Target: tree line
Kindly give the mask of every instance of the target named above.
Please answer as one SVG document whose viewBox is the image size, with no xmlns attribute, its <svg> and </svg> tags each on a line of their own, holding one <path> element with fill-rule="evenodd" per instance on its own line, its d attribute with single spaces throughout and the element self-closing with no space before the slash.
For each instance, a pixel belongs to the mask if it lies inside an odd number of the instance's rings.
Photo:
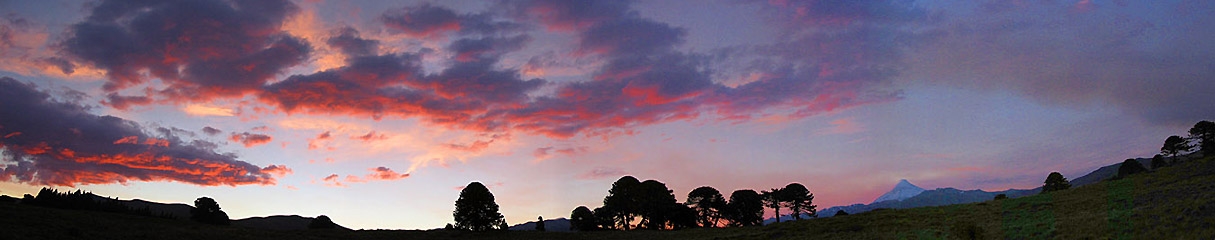
<svg viewBox="0 0 1215 240">
<path fill-rule="evenodd" d="M 1150 162 L 1151 171 L 1138 161 L 1134 159 L 1126 159 L 1119 165 L 1117 173 L 1110 179 L 1121 179 L 1134 174 L 1144 173 L 1173 165 L 1179 161 L 1178 156 L 1186 154 L 1199 153 L 1205 157 L 1215 153 L 1215 122 L 1203 120 L 1198 122 L 1188 130 L 1188 136 L 1184 137 L 1176 135 L 1168 136 L 1160 150 L 1161 154 L 1154 155 Z M 1067 179 L 1057 172 L 1051 172 L 1044 183 L 1042 193 L 1065 190 L 1071 187 Z M 1166 155 L 1170 157 L 1169 161 L 1165 159 Z"/>
<path fill-rule="evenodd" d="M 95 211 L 128 214 L 172 219 L 176 216 L 164 212 L 154 213 L 149 207 L 137 208 L 130 207 L 116 199 L 107 198 L 96 195 L 90 192 L 79 190 L 72 192 L 61 192 L 57 190 L 44 187 L 38 192 L 37 197 L 26 193 L 20 201 L 24 204 L 46 207 L 63 209 L 78 210 Z"/>
</svg>

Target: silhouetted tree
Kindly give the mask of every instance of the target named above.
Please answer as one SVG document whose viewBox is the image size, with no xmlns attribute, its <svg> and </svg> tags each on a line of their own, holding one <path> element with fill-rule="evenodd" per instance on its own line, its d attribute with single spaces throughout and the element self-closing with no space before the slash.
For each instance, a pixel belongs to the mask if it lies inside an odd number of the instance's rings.
<svg viewBox="0 0 1215 240">
<path fill-rule="evenodd" d="M 1006 199 L 1008 198 L 1006 194 L 997 194 L 994 198 L 994 200 L 1001 200 Z"/>
<path fill-rule="evenodd" d="M 579 206 L 572 211 L 570 219 L 571 225 L 571 230 L 584 231 L 592 231 L 598 229 L 598 223 L 596 218 L 594 214 L 588 207 L 584 206 Z"/>
<path fill-rule="evenodd" d="M 325 215 L 321 215 L 311 220 L 308 226 L 309 229 L 332 229 L 338 227 L 330 218 Z"/>
<path fill-rule="evenodd" d="M 687 205 L 697 212 L 697 221 L 701 227 L 714 227 L 718 226 L 724 208 L 727 202 L 719 191 L 714 188 L 707 186 L 703 186 L 693 190 L 689 193 L 686 201 Z"/>
<path fill-rule="evenodd" d="M 595 209 L 593 213 L 595 217 L 595 223 L 599 225 L 599 229 L 607 229 L 620 230 L 615 222 L 616 213 L 617 211 L 608 208 L 607 206 L 603 206 Z"/>
<path fill-rule="evenodd" d="M 668 206 L 664 213 L 665 217 L 668 222 L 671 229 L 676 230 L 692 228 L 697 226 L 697 212 L 695 209 L 691 208 L 684 204 L 673 203 L 666 206 Z"/>
<path fill-rule="evenodd" d="M 545 222 L 542 216 L 538 216 L 537 220 L 537 224 L 535 226 L 535 230 L 543 232 L 547 230 L 546 229 Z"/>
<path fill-rule="evenodd" d="M 1044 183 L 1043 189 L 1041 193 L 1044 193 L 1056 191 L 1069 189 L 1071 186 L 1067 179 L 1061 174 L 1057 172 L 1051 172 L 1046 179 Z"/>
<path fill-rule="evenodd" d="M 1200 121 L 1188 131 L 1190 138 L 1196 141 L 1199 149 L 1203 154 L 1203 156 L 1212 156 L 1215 152 L 1215 122 L 1207 121 Z"/>
<path fill-rule="evenodd" d="M 493 195 L 484 185 L 478 182 L 470 182 L 461 192 L 459 198 L 456 202 L 453 214 L 455 221 L 455 227 L 459 229 L 475 231 L 484 231 L 496 228 L 506 230 L 501 226 L 505 225 L 504 217 L 499 213 L 499 207 L 496 203 Z"/>
<path fill-rule="evenodd" d="M 799 183 L 789 183 L 782 192 L 785 204 L 790 210 L 795 220 L 801 220 L 802 213 L 806 213 L 810 217 L 816 217 L 817 213 L 816 206 L 812 204 L 814 196 L 805 186 Z"/>
<path fill-rule="evenodd" d="M 766 191 L 762 191 L 761 195 L 765 206 L 773 209 L 775 215 L 775 219 L 778 224 L 781 221 L 780 216 L 780 209 L 784 200 L 783 188 L 774 188 Z"/>
<path fill-rule="evenodd" d="M 639 180 L 631 176 L 623 176 L 614 183 L 609 191 L 609 195 L 604 198 L 604 210 L 610 211 L 612 218 L 611 224 L 614 225 L 613 229 L 629 230 L 632 223 L 638 212 L 638 197 L 635 193 L 641 184 Z"/>
<path fill-rule="evenodd" d="M 1133 159 L 1127 159 L 1119 166 L 1118 173 L 1116 178 L 1122 178 L 1134 174 L 1145 172 L 1148 171 L 1139 162 Z"/>
<path fill-rule="evenodd" d="M 673 191 L 667 188 L 665 184 L 655 180 L 646 180 L 637 185 L 636 194 L 637 211 L 641 220 L 639 224 L 648 229 L 665 229 L 667 221 L 668 214 L 666 214 L 671 205 L 677 202 L 673 194 Z"/>
<path fill-rule="evenodd" d="M 845 216 L 850 214 L 843 210 L 838 210 L 835 214 L 834 216 Z"/>
<path fill-rule="evenodd" d="M 454 230 L 454 226 L 450 223 L 447 223 L 444 228 L 444 230 Z"/>
<path fill-rule="evenodd" d="M 229 219 L 225 212 L 223 212 L 217 202 L 208 197 L 200 197 L 194 201 L 194 206 L 191 210 L 191 219 L 198 222 L 216 225 L 229 225 Z"/>
<path fill-rule="evenodd" d="M 764 201 L 762 196 L 753 189 L 735 190 L 731 195 L 726 210 L 726 215 L 732 226 L 757 226 L 762 224 L 763 219 Z"/>
<path fill-rule="evenodd" d="M 1175 135 L 1169 137 L 1165 140 L 1164 144 L 1161 149 L 1162 153 L 1170 155 L 1176 161 L 1177 155 L 1187 152 L 1191 150 L 1193 146 L 1189 144 L 1187 139 Z"/>
<path fill-rule="evenodd" d="M 1169 165 L 1167 161 L 1165 161 L 1162 155 L 1158 154 L 1156 154 L 1152 159 L 1150 163 L 1152 170 L 1155 170 L 1163 167 L 1167 167 Z"/>
</svg>

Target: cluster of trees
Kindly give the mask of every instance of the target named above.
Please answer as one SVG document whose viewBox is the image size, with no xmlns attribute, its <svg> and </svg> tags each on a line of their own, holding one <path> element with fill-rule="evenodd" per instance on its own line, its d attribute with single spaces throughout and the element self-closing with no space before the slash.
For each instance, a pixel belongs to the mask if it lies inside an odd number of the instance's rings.
<svg viewBox="0 0 1215 240">
<path fill-rule="evenodd" d="M 604 201 L 604 205 L 593 210 L 585 206 L 579 206 L 571 212 L 571 227 L 579 231 L 644 229 L 665 230 L 673 230 L 697 227 L 756 226 L 762 224 L 765 205 L 774 208 L 778 217 L 780 208 L 789 208 L 798 220 L 802 213 L 809 213 L 812 217 L 816 215 L 815 207 L 812 203 L 813 195 L 802 184 L 792 183 L 783 188 L 774 189 L 760 193 L 749 189 L 737 190 L 731 193 L 728 201 L 717 189 L 707 186 L 697 188 L 688 193 L 686 201 L 679 203 L 664 183 L 654 180 L 641 181 L 631 176 L 625 176 L 614 182 Z"/>
<path fill-rule="evenodd" d="M 1165 141 L 1160 153 L 1171 156 L 1172 160 L 1175 162 L 1178 155 L 1190 153 L 1192 151 L 1201 153 L 1205 156 L 1209 156 L 1215 152 L 1215 123 L 1208 121 L 1200 121 L 1193 126 L 1188 132 L 1188 137 L 1176 136 L 1178 135 L 1169 136 Z"/>
<path fill-rule="evenodd" d="M 105 198 L 86 191 L 78 190 L 74 192 L 60 192 L 56 190 L 44 187 L 39 191 L 37 196 L 33 196 L 26 194 L 21 203 L 39 206 L 64 209 L 96 211 L 118 213 L 165 218 L 173 218 L 173 216 L 167 213 L 153 213 L 150 208 L 146 207 L 140 208 L 133 208 L 126 205 L 116 199 Z"/>
<path fill-rule="evenodd" d="M 191 209 L 191 220 L 203 223 L 217 225 L 230 225 L 230 220 L 228 216 L 220 207 L 216 201 L 208 197 L 200 197 L 194 201 L 194 205 Z"/>
<path fill-rule="evenodd" d="M 1051 172 L 1046 179 L 1044 183 L 1043 189 L 1041 193 L 1045 193 L 1063 190 L 1069 189 L 1071 186 L 1069 182 L 1061 173 L 1057 172 Z"/>
</svg>

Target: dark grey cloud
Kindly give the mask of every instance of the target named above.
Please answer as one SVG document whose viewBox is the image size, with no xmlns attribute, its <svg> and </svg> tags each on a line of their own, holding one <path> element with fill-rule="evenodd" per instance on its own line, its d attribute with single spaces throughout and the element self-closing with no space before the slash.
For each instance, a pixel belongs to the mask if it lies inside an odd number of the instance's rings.
<svg viewBox="0 0 1215 240">
<path fill-rule="evenodd" d="M 0 81 L 0 117 L 0 146 L 3 150 L 0 180 L 45 185 L 74 186 L 78 184 L 97 184 L 124 183 L 132 181 L 174 181 L 206 186 L 257 184 L 274 184 L 275 179 L 256 166 L 239 160 L 232 154 L 216 152 L 214 143 L 197 140 L 186 142 L 180 139 L 188 131 L 172 128 L 147 129 L 134 122 L 113 116 L 100 116 L 89 113 L 86 107 L 75 104 L 55 101 L 47 93 L 8 77 L 2 77 Z"/>
</svg>

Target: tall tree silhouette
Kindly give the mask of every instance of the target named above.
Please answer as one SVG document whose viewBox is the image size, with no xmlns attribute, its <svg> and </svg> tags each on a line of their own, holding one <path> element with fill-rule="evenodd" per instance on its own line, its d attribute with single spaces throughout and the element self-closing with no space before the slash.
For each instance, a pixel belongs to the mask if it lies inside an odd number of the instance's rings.
<svg viewBox="0 0 1215 240">
<path fill-rule="evenodd" d="M 1189 144 L 1187 139 L 1175 135 L 1169 137 L 1165 140 L 1164 144 L 1161 149 L 1161 152 L 1165 154 L 1171 155 L 1174 161 L 1176 161 L 1176 157 L 1180 154 L 1191 150 L 1193 146 Z"/>
<path fill-rule="evenodd" d="M 717 227 L 723 211 L 727 202 L 719 191 L 714 188 L 707 186 L 702 186 L 691 191 L 687 196 L 686 204 L 697 212 L 697 221 L 701 227 Z"/>
<path fill-rule="evenodd" d="M 571 225 L 572 230 L 585 231 L 592 231 L 598 229 L 598 223 L 596 218 L 594 214 L 588 207 L 584 206 L 579 206 L 572 211 L 570 219 Z"/>
<path fill-rule="evenodd" d="M 611 225 L 614 225 L 613 229 L 629 230 L 638 210 L 638 198 L 636 193 L 641 183 L 637 178 L 630 176 L 623 176 L 614 183 L 609 191 L 609 195 L 604 198 L 604 206 L 605 214 L 610 214 L 612 217 Z"/>
<path fill-rule="evenodd" d="M 1043 189 L 1041 193 L 1044 193 L 1056 191 L 1069 189 L 1071 186 L 1067 179 L 1063 175 L 1058 172 L 1051 172 L 1045 180 L 1044 183 Z"/>
<path fill-rule="evenodd" d="M 482 184 L 478 182 L 471 182 L 461 191 L 460 196 L 455 205 L 456 209 L 452 212 L 456 223 L 455 228 L 474 231 L 484 231 L 496 228 L 504 230 L 506 229 L 501 227 L 505 225 L 504 217 L 499 212 L 499 207 L 496 203 L 493 194 Z"/>
<path fill-rule="evenodd" d="M 1191 139 L 1195 140 L 1199 149 L 1203 154 L 1203 156 L 1212 156 L 1215 152 L 1215 122 L 1207 121 L 1200 121 L 1193 126 L 1188 132 Z"/>
<path fill-rule="evenodd" d="M 684 204 L 674 203 L 666 205 L 669 207 L 665 211 L 665 217 L 671 229 L 677 230 L 695 227 L 697 226 L 697 211 Z"/>
<path fill-rule="evenodd" d="M 812 204 L 814 197 L 812 193 L 803 185 L 799 183 L 791 183 L 784 187 L 783 193 L 784 197 L 784 201 L 796 220 L 801 220 L 802 213 L 806 213 L 810 217 L 816 217 L 817 213 L 816 206 Z"/>
<path fill-rule="evenodd" d="M 773 209 L 775 217 L 776 222 L 779 223 L 781 214 L 780 215 L 780 211 L 782 204 L 785 200 L 782 188 L 773 188 L 773 189 L 762 191 L 763 202 L 765 206 Z"/>
<path fill-rule="evenodd" d="M 672 191 L 664 183 L 654 180 L 646 180 L 637 185 L 636 193 L 637 212 L 642 220 L 638 223 L 648 229 L 653 229 L 657 230 L 666 228 L 668 213 L 671 204 L 677 203 Z"/>
<path fill-rule="evenodd" d="M 194 206 L 191 210 L 191 218 L 192 220 L 204 223 L 218 225 L 229 225 L 229 219 L 227 214 L 223 212 L 217 202 L 208 197 L 200 197 L 194 201 Z"/>
<path fill-rule="evenodd" d="M 729 219 L 732 226 L 757 226 L 762 224 L 763 219 L 764 201 L 762 196 L 754 190 L 746 189 L 742 190 L 737 190 L 731 193 L 729 201 L 726 210 L 726 215 Z"/>
</svg>

